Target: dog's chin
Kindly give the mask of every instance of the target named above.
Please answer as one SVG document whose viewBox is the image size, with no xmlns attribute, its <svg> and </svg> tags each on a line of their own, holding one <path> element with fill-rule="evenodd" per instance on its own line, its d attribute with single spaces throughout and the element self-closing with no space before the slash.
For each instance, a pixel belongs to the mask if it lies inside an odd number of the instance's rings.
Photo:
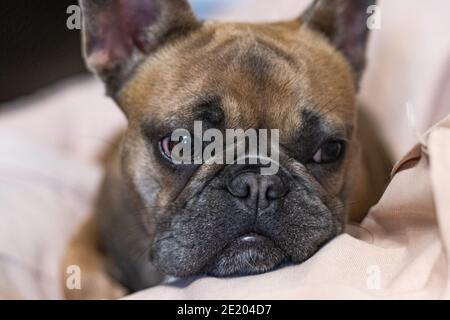
<svg viewBox="0 0 450 320">
<path fill-rule="evenodd" d="M 251 275 L 268 272 L 274 269 L 284 262 L 287 258 L 285 253 L 270 239 L 256 234 L 251 233 L 240 237 L 234 240 L 223 250 L 218 254 L 213 263 L 208 266 L 206 273 L 211 276 L 218 277 L 226 277 Z"/>
</svg>

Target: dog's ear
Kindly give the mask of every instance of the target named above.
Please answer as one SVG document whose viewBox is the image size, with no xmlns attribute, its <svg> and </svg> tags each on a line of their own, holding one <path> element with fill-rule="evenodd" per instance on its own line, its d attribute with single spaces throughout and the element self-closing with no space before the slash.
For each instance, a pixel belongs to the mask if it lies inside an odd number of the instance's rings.
<svg viewBox="0 0 450 320">
<path fill-rule="evenodd" d="M 113 96 L 121 87 L 139 63 L 160 46 L 185 34 L 197 27 L 198 23 L 189 5 L 187 0 L 80 0 L 83 13 L 83 38 L 84 52 L 88 67 L 104 80 L 109 94 Z"/>
<path fill-rule="evenodd" d="M 365 56 L 369 30 L 367 23 L 369 17 L 368 12 L 368 8 L 376 4 L 376 0 L 315 0 L 311 6 L 304 13 L 301 18 L 302 22 L 311 28 L 321 33 L 327 37 L 333 46 L 337 48 L 347 59 L 353 68 L 356 83 L 358 84 L 365 66 Z"/>
</svg>

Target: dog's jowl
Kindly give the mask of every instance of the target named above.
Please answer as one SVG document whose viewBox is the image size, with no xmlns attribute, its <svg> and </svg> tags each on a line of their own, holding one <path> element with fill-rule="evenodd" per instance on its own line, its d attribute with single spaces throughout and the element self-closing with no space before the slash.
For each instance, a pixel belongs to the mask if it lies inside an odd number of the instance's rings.
<svg viewBox="0 0 450 320">
<path fill-rule="evenodd" d="M 368 120 L 359 111 L 356 97 L 365 63 L 365 53 L 369 32 L 367 25 L 367 9 L 375 1 L 353 0 L 316 0 L 295 20 L 265 24 L 198 22 L 186 0 L 81 0 L 84 17 L 85 58 L 89 66 L 105 83 L 107 91 L 128 118 L 128 128 L 108 161 L 105 177 L 93 215 L 74 239 L 65 259 L 66 265 L 79 265 L 84 274 L 81 291 L 66 291 L 69 297 L 112 297 L 158 284 L 164 276 L 186 277 L 200 275 L 223 277 L 250 275 L 270 271 L 287 264 L 298 264 L 309 258 L 330 240 L 342 233 L 347 220 L 359 221 L 379 198 L 389 175 L 389 161 Z M 268 150 L 277 150 L 277 170 L 272 174 L 262 174 L 261 169 L 267 165 L 259 161 L 245 163 L 198 161 L 179 163 L 170 155 L 178 142 L 170 139 L 174 131 L 182 129 L 191 134 L 197 121 L 201 121 L 203 129 L 225 134 L 227 130 L 278 130 L 277 146 Z M 190 142 L 187 134 L 178 136 L 180 143 Z M 228 140 L 222 144 L 227 151 L 230 145 Z M 199 149 L 208 147 L 204 140 Z M 265 143 L 275 144 L 269 137 Z"/>
</svg>

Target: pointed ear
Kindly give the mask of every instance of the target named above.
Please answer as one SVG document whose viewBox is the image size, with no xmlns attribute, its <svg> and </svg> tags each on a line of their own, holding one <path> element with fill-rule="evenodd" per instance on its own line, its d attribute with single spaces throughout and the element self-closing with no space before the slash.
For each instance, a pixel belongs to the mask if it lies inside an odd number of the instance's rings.
<svg viewBox="0 0 450 320">
<path fill-rule="evenodd" d="M 113 96 L 121 87 L 134 70 L 144 59 L 149 54 L 165 43 L 187 33 L 197 27 L 198 23 L 189 5 L 187 0 L 80 0 L 83 13 L 83 36 L 84 52 L 88 67 L 104 80 L 109 94 Z"/>
<path fill-rule="evenodd" d="M 309 27 L 321 33 L 328 38 L 331 44 L 346 57 L 353 69 L 356 83 L 358 84 L 365 66 L 365 60 L 366 49 L 369 32 L 367 21 L 369 17 L 368 8 L 376 4 L 376 0 L 315 0 L 311 6 L 306 10 L 302 17 L 303 22 Z"/>
</svg>

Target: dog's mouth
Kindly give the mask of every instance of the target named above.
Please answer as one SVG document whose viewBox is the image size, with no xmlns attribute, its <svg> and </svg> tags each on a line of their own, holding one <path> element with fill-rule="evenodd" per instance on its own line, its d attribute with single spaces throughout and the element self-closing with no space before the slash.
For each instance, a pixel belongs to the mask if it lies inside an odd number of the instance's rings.
<svg viewBox="0 0 450 320">
<path fill-rule="evenodd" d="M 238 237 L 230 242 L 215 258 L 212 263 L 207 266 L 206 274 L 217 277 L 226 277 L 252 275 L 267 272 L 272 270 L 287 260 L 287 254 L 269 238 L 260 234 L 254 233 L 249 233 Z"/>
</svg>

